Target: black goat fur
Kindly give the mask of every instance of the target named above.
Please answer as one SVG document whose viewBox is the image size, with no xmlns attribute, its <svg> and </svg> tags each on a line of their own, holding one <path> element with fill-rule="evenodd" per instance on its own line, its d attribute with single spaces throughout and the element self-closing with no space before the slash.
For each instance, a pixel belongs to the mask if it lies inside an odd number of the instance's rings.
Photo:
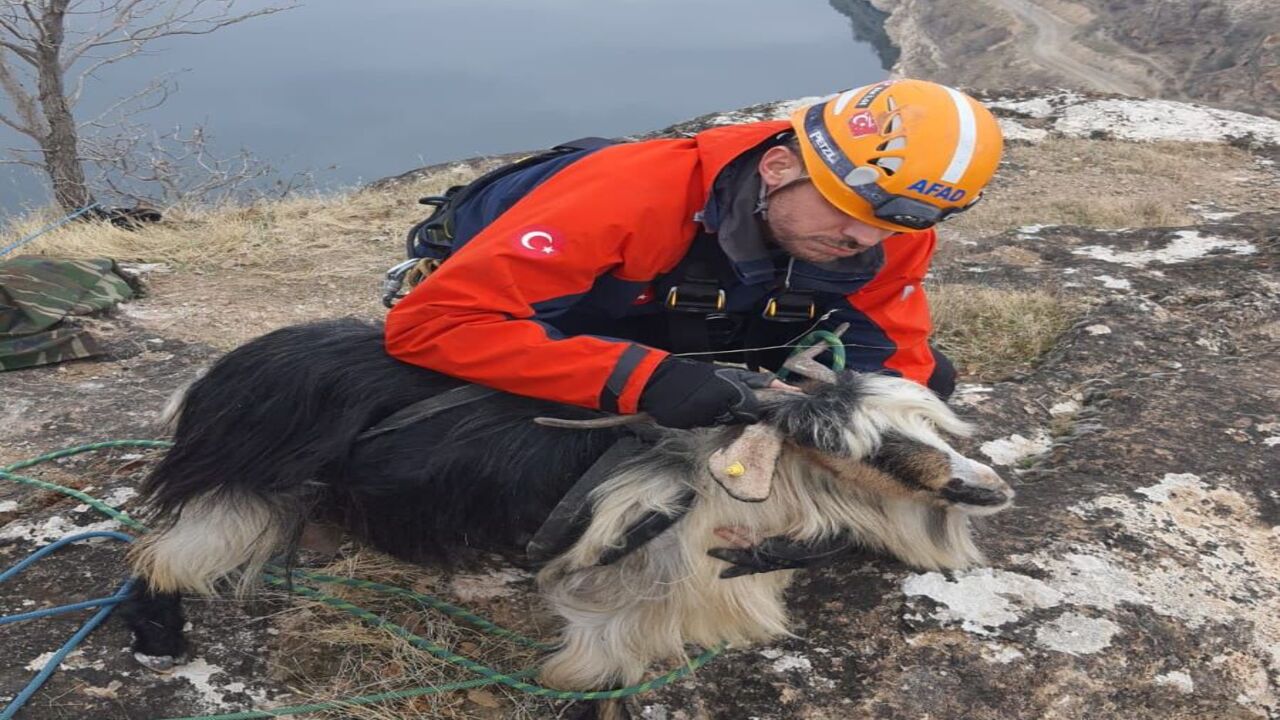
<svg viewBox="0 0 1280 720">
<path fill-rule="evenodd" d="M 351 318 L 284 328 L 251 341 L 221 358 L 187 393 L 171 449 L 145 482 L 143 492 L 161 524 L 176 517 L 185 502 L 210 490 L 247 492 L 262 498 L 295 525 L 295 539 L 305 518 L 335 522 L 380 550 L 407 560 L 446 561 L 458 547 L 518 553 L 569 487 L 625 430 L 561 430 L 534 424 L 532 418 L 543 415 L 580 419 L 600 416 L 592 411 L 503 393 L 453 409 L 407 427 L 357 443 L 357 436 L 395 411 L 463 384 L 458 380 L 396 360 L 385 353 L 381 327 Z"/>
</svg>

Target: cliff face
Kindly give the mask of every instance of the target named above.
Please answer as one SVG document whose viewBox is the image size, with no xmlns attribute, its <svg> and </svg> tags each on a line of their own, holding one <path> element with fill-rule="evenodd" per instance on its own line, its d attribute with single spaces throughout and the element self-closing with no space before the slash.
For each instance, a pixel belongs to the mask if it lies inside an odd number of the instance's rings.
<svg viewBox="0 0 1280 720">
<path fill-rule="evenodd" d="M 929 285 L 1054 291 L 1076 303 L 1076 321 L 1031 370 L 962 383 L 953 404 L 978 430 L 961 450 L 996 466 L 1019 492 L 1017 505 L 978 528 L 989 566 L 960 572 L 919 572 L 890 561 L 854 559 L 799 576 L 789 595 L 795 635 L 768 646 L 733 650 L 686 681 L 631 701 L 636 715 L 647 720 L 846 718 L 1128 718 L 1175 719 L 1280 717 L 1280 272 L 1280 121 L 1179 103 L 1064 92 L 992 92 L 986 95 L 1010 139 L 1003 166 L 984 203 L 942 229 L 942 245 Z M 101 359 L 1 375 L 0 464 L 103 438 L 154 437 L 152 419 L 170 393 L 225 349 L 248 337 L 292 322 L 353 314 L 376 318 L 379 271 L 399 259 L 402 230 L 423 212 L 412 202 L 427 187 L 391 184 L 364 193 L 393 193 L 400 202 L 322 226 L 340 240 L 322 269 L 292 278 L 279 272 L 289 258 L 264 273 L 235 262 L 151 271 L 148 295 L 97 322 L 109 352 Z M 279 597 L 291 610 L 226 600 L 188 604 L 196 659 L 170 676 L 144 673 L 124 651 L 129 638 L 117 623 L 96 631 L 20 718 L 166 717 L 230 711 L 359 692 L 329 677 L 375 652 L 333 628 L 340 618 Z M 523 631 L 548 637 L 552 622 L 536 614 L 528 576 L 503 567 L 477 575 L 397 566 L 394 582 L 432 590 Z M 0 565 L 7 566 L 53 538 L 106 523 L 71 500 L 0 483 Z M 99 595 L 123 576 L 122 547 L 91 545 L 77 564 L 46 562 L 5 588 L 0 614 Z M 81 456 L 30 473 L 78 485 L 127 509 L 151 458 L 128 454 L 109 461 Z M 76 624 L 69 618 L 0 629 L 11 662 L 0 664 L 0 696 L 12 696 Z M 466 718 L 559 717 L 560 707 L 478 691 L 386 713 Z M 299 261 L 319 253 L 315 234 L 277 231 L 282 209 L 263 208 L 250 219 Z M 380 676 L 390 689 L 443 681 L 402 646 Z M 719 123 L 786 116 L 796 102 L 710 115 L 664 131 L 669 136 Z M 428 171 L 442 187 L 489 166 L 477 161 Z M 465 636 L 401 607 L 394 618 L 439 632 L 447 644 Z"/>
<path fill-rule="evenodd" d="M 1127 0 L 981 0 L 964 3 L 932 3 L 919 0 L 866 0 L 888 15 L 885 30 L 902 53 L 893 68 L 896 73 L 971 87 L 1051 86 L 1205 102 L 1222 107 L 1275 117 L 1280 116 L 1280 5 L 1262 0 L 1161 0 L 1152 3 Z"/>
</svg>

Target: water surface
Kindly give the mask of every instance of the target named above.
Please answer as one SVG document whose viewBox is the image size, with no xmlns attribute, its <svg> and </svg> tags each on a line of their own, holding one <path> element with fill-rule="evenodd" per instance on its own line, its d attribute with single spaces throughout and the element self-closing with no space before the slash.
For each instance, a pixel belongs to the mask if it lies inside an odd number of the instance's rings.
<svg viewBox="0 0 1280 720">
<path fill-rule="evenodd" d="M 141 118 L 156 128 L 205 123 L 223 148 L 247 147 L 287 173 L 315 169 L 321 188 L 352 185 L 449 159 L 543 147 L 584 135 L 613 136 L 659 128 L 696 115 L 771 100 L 821 94 L 881 79 L 885 73 L 871 44 L 857 39 L 849 17 L 838 10 L 848 0 L 430 0 L 312 0 L 297 9 L 238 25 L 208 36 L 171 39 L 149 54 L 106 70 L 87 94 L 79 112 L 84 118 L 164 72 L 178 70 L 179 93 Z M 45 190 L 33 178 L 0 165 L 0 213 L 45 201 Z M 0 127 L 0 147 L 21 141 L 12 132 Z"/>
</svg>

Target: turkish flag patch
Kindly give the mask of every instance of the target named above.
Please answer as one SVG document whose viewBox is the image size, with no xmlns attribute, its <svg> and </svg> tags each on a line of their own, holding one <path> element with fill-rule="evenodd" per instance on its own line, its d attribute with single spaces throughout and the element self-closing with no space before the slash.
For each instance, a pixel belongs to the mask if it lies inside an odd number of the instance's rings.
<svg viewBox="0 0 1280 720">
<path fill-rule="evenodd" d="M 862 110 L 849 117 L 848 124 L 851 132 L 854 137 L 859 137 L 867 135 L 879 133 L 879 128 L 872 114 L 869 110 Z"/>
<path fill-rule="evenodd" d="M 563 244 L 563 237 L 561 233 L 547 226 L 536 225 L 523 228 L 515 232 L 512 238 L 512 246 L 522 254 L 532 257 L 544 258 L 553 257 L 561 252 Z"/>
</svg>

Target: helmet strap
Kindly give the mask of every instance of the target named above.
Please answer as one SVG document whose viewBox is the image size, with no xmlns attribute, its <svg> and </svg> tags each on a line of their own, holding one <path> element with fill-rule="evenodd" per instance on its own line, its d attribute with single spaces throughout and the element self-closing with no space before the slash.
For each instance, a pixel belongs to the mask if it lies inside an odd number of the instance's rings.
<svg viewBox="0 0 1280 720">
<path fill-rule="evenodd" d="M 770 198 L 781 190 L 797 185 L 800 181 L 806 181 L 812 179 L 806 172 L 802 172 L 799 176 L 782 183 L 771 189 L 762 181 L 760 187 L 760 193 L 755 212 L 763 218 L 767 218 L 768 206 Z"/>
</svg>

